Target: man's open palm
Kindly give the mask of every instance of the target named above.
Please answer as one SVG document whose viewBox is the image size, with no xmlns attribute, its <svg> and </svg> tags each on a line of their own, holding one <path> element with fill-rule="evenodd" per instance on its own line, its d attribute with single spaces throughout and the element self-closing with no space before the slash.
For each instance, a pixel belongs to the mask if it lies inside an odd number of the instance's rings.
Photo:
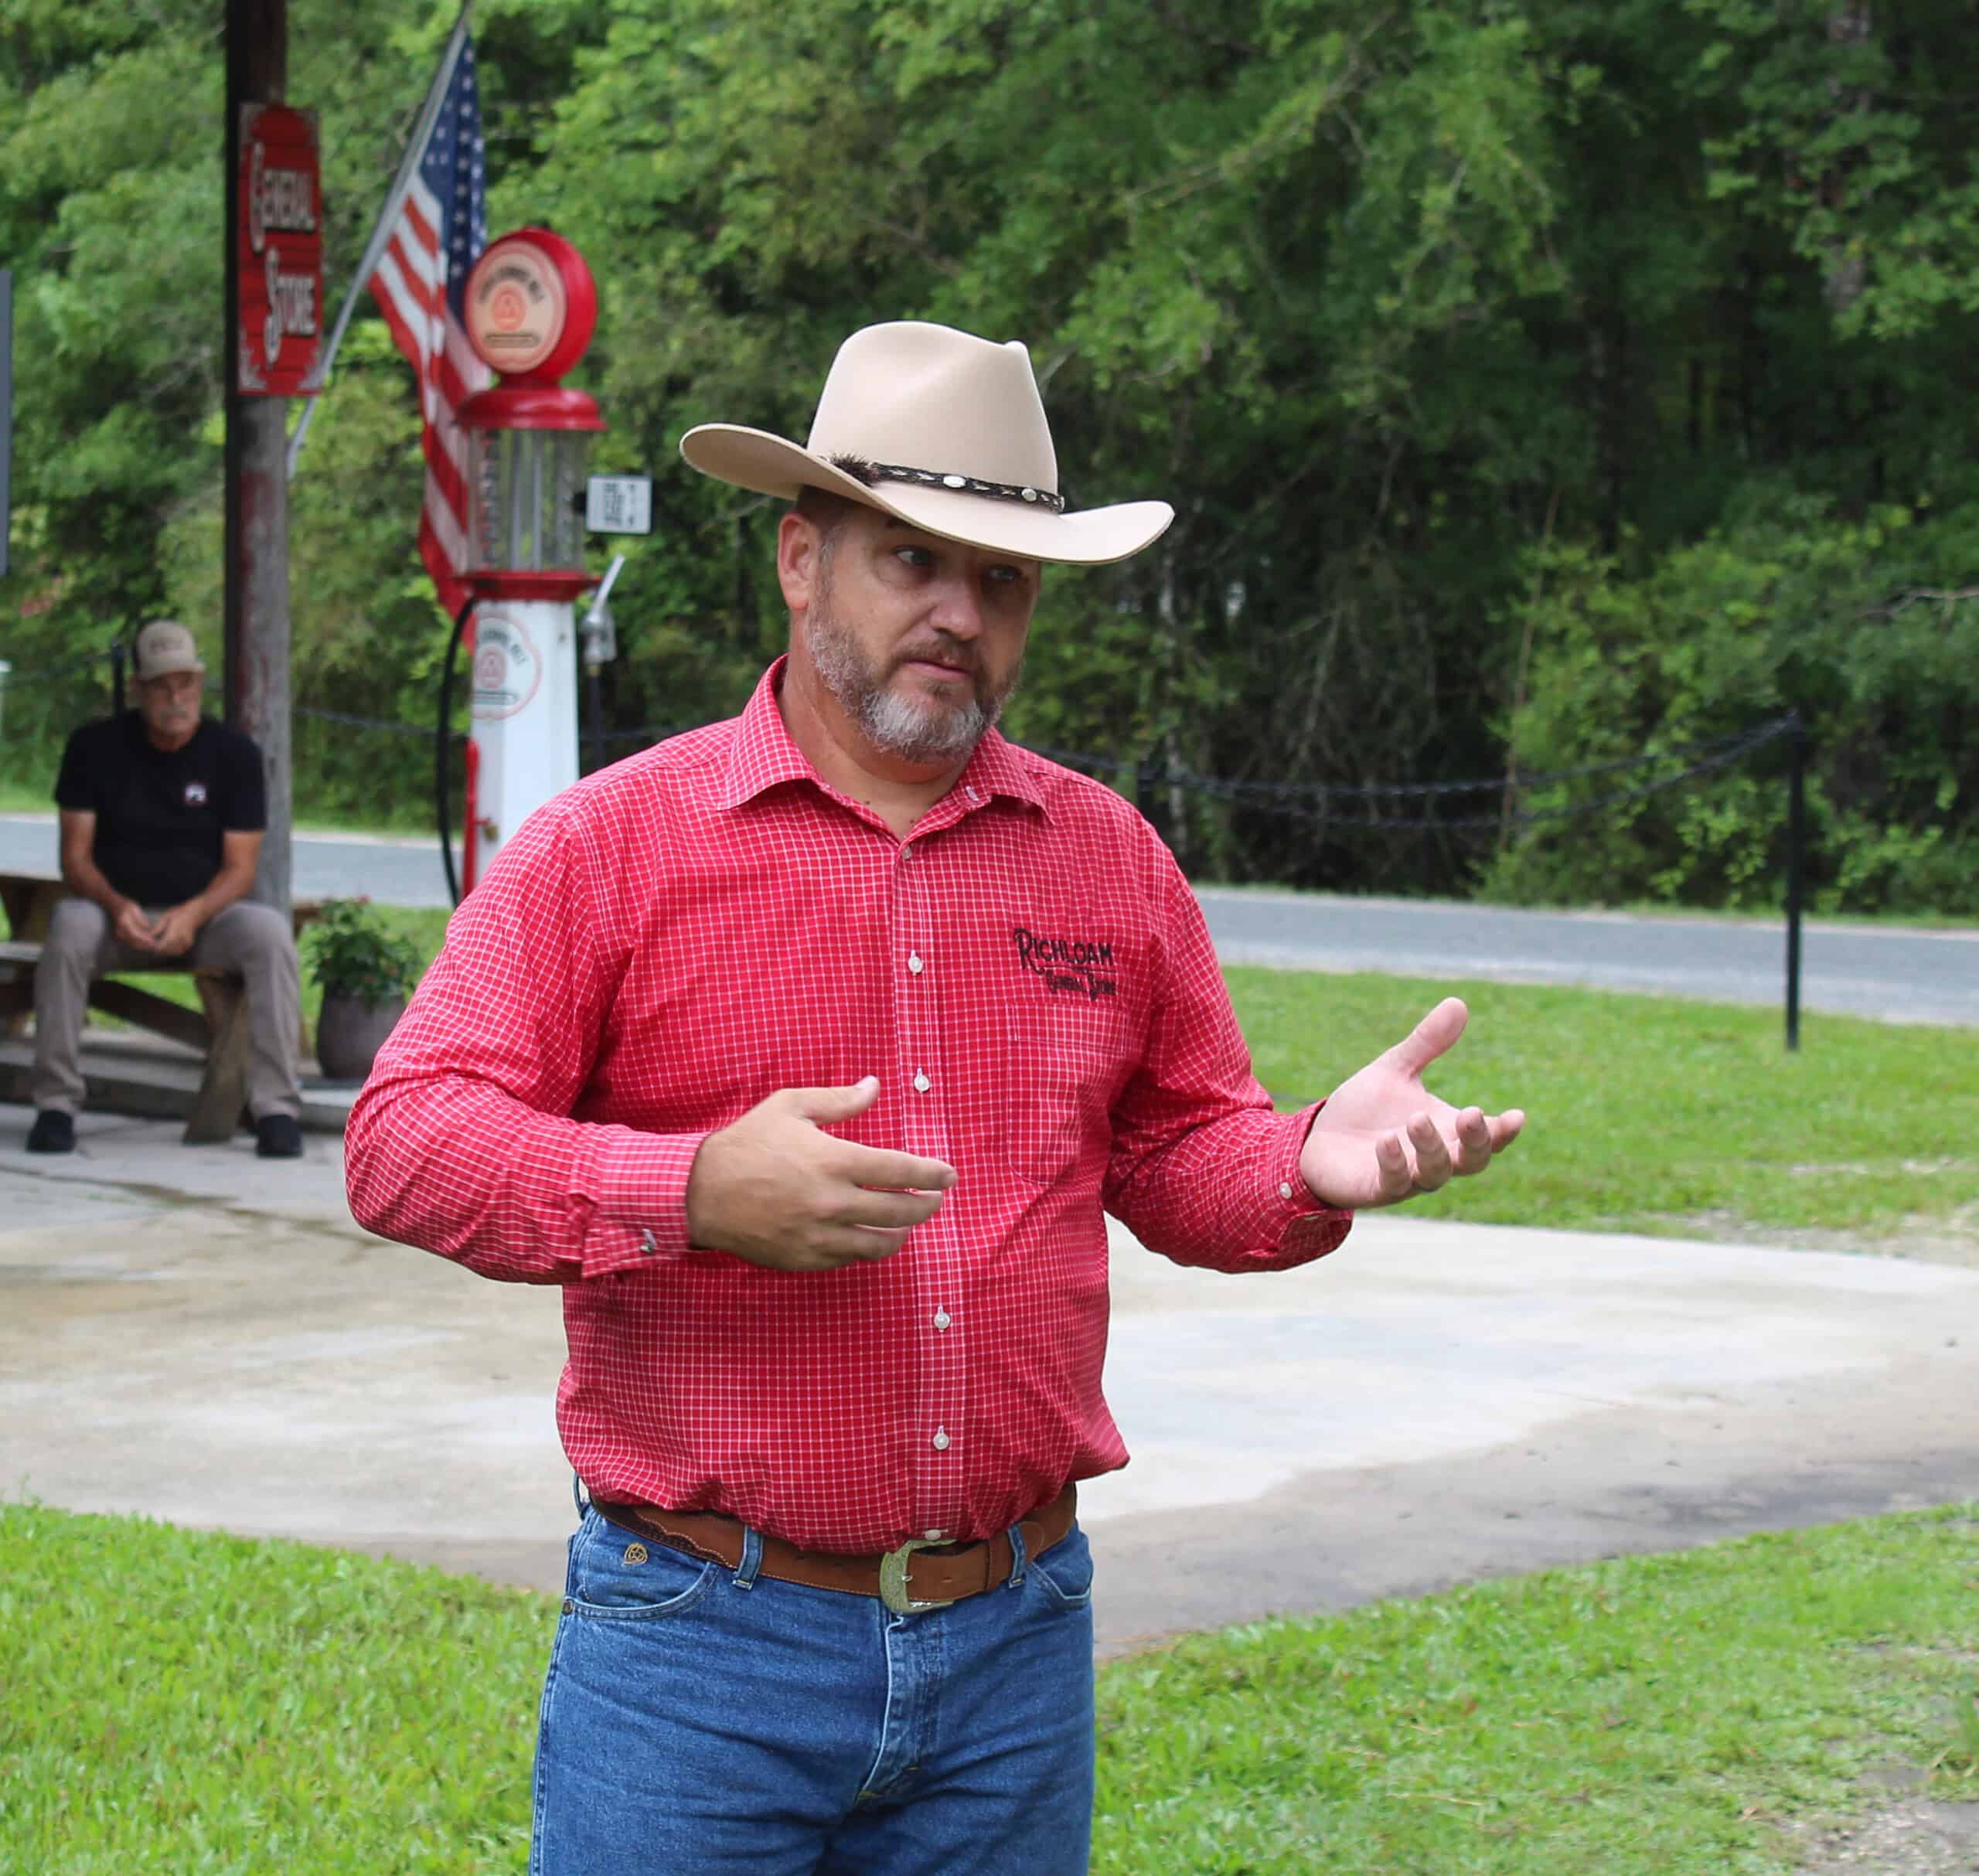
<svg viewBox="0 0 1979 1876">
<path fill-rule="evenodd" d="M 1480 1173 L 1517 1136 L 1526 1118 L 1521 1109 L 1488 1117 L 1476 1106 L 1459 1110 L 1429 1095 L 1422 1082 L 1425 1070 L 1455 1044 L 1466 1026 L 1468 1011 L 1461 999 L 1449 997 L 1432 1010 L 1406 1038 L 1344 1082 L 1322 1107 L 1301 1152 L 1299 1169 L 1306 1186 L 1321 1202 L 1344 1209 L 1366 1209 L 1395 1204 L 1441 1187 L 1452 1177 Z"/>
</svg>

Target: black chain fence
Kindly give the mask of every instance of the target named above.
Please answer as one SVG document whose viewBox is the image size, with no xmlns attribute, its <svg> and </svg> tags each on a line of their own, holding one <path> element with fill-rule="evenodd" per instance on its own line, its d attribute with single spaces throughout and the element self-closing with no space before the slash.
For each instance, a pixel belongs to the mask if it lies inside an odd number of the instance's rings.
<svg viewBox="0 0 1979 1876">
<path fill-rule="evenodd" d="M 1225 780 L 1150 762 L 1139 771 L 1141 788 L 1173 787 L 1201 798 L 1291 816 L 1306 822 L 1375 832 L 1488 829 L 1537 824 L 1606 812 L 1734 767 L 1767 744 L 1793 734 L 1798 719 L 1788 713 L 1719 738 L 1598 763 L 1477 780 L 1395 784 L 1339 785 Z M 1576 801 L 1515 809 L 1508 805 L 1514 798 L 1544 793 L 1579 781 L 1633 772 L 1647 778 L 1633 785 Z M 1357 810 L 1355 805 L 1419 800 L 1442 802 L 1487 796 L 1499 797 L 1500 806 L 1490 812 L 1400 815 Z"/>
</svg>

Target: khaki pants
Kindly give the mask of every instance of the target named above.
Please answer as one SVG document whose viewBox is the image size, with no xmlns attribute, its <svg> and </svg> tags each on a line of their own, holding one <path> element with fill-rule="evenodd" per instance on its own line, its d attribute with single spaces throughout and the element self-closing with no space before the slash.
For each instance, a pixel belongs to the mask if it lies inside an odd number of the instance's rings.
<svg viewBox="0 0 1979 1876">
<path fill-rule="evenodd" d="M 265 904 L 240 900 L 218 913 L 202 928 L 187 958 L 173 961 L 240 975 L 244 980 L 250 1043 L 247 1078 L 248 1106 L 257 1120 L 271 1114 L 300 1115 L 297 1060 L 301 1020 L 298 965 L 289 918 Z M 83 1103 L 85 1085 L 80 1064 L 80 1040 L 90 982 L 107 972 L 156 969 L 157 956 L 127 946 L 115 938 L 106 912 L 91 901 L 69 897 L 55 907 L 35 975 L 36 1042 L 32 1098 L 36 1109 L 76 1113 Z"/>
</svg>

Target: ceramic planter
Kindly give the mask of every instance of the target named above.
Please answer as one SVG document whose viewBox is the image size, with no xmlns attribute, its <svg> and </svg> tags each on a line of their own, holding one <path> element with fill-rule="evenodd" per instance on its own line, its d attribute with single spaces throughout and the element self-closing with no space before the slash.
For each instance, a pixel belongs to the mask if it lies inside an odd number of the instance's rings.
<svg viewBox="0 0 1979 1876">
<path fill-rule="evenodd" d="M 407 1006 L 403 996 L 376 1003 L 352 996 L 326 993 L 322 999 L 317 1030 L 317 1061 L 325 1078 L 336 1081 L 361 1081 L 369 1074 L 376 1056 Z"/>
</svg>

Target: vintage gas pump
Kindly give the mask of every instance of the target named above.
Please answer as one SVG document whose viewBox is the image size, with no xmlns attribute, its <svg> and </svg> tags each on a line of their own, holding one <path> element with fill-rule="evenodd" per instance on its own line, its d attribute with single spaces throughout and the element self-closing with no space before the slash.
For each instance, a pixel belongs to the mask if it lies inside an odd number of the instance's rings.
<svg viewBox="0 0 1979 1876">
<path fill-rule="evenodd" d="M 496 383 L 466 398 L 457 414 L 467 440 L 468 557 L 466 578 L 476 598 L 469 649 L 471 722 L 462 890 L 468 889 L 530 812 L 578 779 L 576 598 L 594 579 L 584 570 L 584 501 L 591 437 L 605 427 L 594 399 L 557 383 L 582 355 L 596 324 L 596 288 L 587 265 L 571 243 L 547 230 L 526 227 L 485 247 L 465 284 L 464 324 L 472 349 L 499 376 Z"/>
</svg>

